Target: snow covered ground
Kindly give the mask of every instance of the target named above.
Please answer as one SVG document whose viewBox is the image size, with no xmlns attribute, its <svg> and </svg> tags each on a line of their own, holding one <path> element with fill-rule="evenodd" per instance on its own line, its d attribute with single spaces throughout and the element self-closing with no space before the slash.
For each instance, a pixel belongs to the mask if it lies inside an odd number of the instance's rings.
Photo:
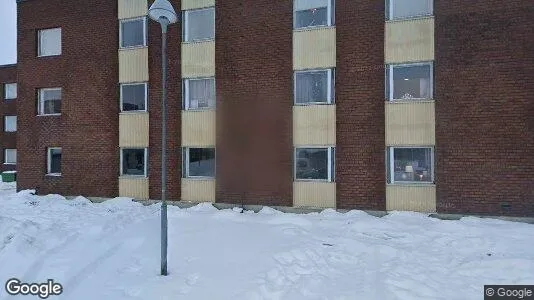
<svg viewBox="0 0 534 300">
<path fill-rule="evenodd" d="M 123 198 L 111 200 L 101 204 L 93 204 L 84 198 L 68 201 L 57 195 L 39 197 L 26 192 L 15 194 L 12 186 L 0 183 L 0 299 L 17 299 L 6 294 L 3 285 L 8 278 L 16 277 L 26 282 L 44 282 L 51 277 L 64 286 L 64 294 L 49 299 L 103 300 L 145 299 L 352 299 L 483 299 L 483 284 L 534 284 L 534 225 L 470 217 L 457 221 L 443 221 L 415 213 L 394 213 L 382 218 L 373 217 L 359 211 L 342 214 L 330 210 L 306 215 L 285 214 L 267 208 L 258 213 L 230 210 L 219 211 L 209 204 L 202 204 L 189 209 L 169 208 L 169 277 L 159 277 L 159 205 L 145 206 Z"/>
</svg>

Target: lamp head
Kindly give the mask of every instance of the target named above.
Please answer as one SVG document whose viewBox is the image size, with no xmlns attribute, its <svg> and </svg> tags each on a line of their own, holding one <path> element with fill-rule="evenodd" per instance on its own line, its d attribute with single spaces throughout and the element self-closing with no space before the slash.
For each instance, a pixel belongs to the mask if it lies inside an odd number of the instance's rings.
<svg viewBox="0 0 534 300">
<path fill-rule="evenodd" d="M 155 0 L 148 10 L 148 15 L 153 21 L 160 22 L 162 18 L 167 19 L 170 25 L 178 21 L 178 17 L 171 3 L 167 0 Z"/>
</svg>

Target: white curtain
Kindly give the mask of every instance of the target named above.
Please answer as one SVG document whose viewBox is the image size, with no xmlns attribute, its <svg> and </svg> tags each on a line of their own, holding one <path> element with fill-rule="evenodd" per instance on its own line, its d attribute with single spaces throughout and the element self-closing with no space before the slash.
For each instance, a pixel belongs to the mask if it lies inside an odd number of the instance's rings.
<svg viewBox="0 0 534 300">
<path fill-rule="evenodd" d="M 213 8 L 209 8 L 211 9 L 207 9 L 192 11 L 188 11 L 186 14 L 186 41 L 202 40 L 207 39 L 213 39 L 215 34 L 214 29 L 215 13 Z"/>
<path fill-rule="evenodd" d="M 432 0 L 389 0 L 392 1 L 392 10 L 393 18 L 401 18 L 415 16 L 431 14 L 432 12 Z"/>
<path fill-rule="evenodd" d="M 322 7 L 327 7 L 330 0 L 295 0 L 294 5 L 295 5 L 294 10 L 296 11 L 310 9 Z"/>
<path fill-rule="evenodd" d="M 42 30 L 40 33 L 40 55 L 57 55 L 61 54 L 61 28 L 56 28 L 54 29 Z"/>
<path fill-rule="evenodd" d="M 189 108 L 196 109 L 200 108 L 215 107 L 215 81 L 212 77 L 211 79 L 189 80 L 188 94 L 189 100 Z"/>
</svg>

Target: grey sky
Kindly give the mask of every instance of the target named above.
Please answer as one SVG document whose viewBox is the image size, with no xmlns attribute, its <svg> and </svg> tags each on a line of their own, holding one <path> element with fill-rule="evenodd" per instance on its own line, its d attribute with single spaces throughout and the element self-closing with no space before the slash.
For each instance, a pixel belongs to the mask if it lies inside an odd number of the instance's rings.
<svg viewBox="0 0 534 300">
<path fill-rule="evenodd" d="M 0 0 L 0 65 L 16 63 L 16 43 L 17 45 L 16 36 L 16 0 Z"/>
</svg>

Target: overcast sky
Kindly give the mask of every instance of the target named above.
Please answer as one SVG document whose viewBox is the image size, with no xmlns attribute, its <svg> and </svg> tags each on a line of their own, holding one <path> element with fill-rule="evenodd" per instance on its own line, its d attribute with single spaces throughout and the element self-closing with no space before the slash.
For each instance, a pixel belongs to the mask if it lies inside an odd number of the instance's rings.
<svg viewBox="0 0 534 300">
<path fill-rule="evenodd" d="M 0 0 L 0 65 L 16 63 L 16 21 L 16 0 Z"/>
</svg>

